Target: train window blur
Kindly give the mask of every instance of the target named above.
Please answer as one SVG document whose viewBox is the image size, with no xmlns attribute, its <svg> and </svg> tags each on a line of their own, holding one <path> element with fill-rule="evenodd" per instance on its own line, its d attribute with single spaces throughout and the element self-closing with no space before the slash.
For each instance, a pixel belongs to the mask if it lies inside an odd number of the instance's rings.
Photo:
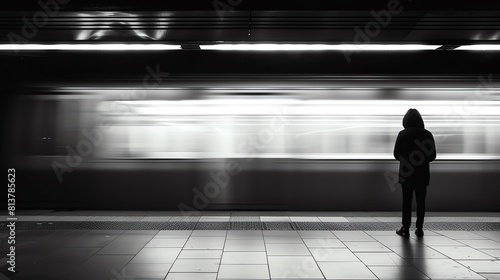
<svg viewBox="0 0 500 280">
<path fill-rule="evenodd" d="M 66 146 L 75 147 L 80 140 L 85 139 L 84 131 L 101 130 L 100 124 L 104 119 L 112 129 L 104 133 L 101 143 L 95 147 L 91 156 L 98 159 L 195 159 L 256 157 L 261 158 L 356 160 L 391 160 L 395 139 L 402 128 L 402 118 L 409 107 L 417 108 L 423 116 L 427 128 L 434 134 L 438 151 L 438 160 L 500 159 L 500 101 L 485 99 L 474 102 L 475 108 L 463 108 L 462 100 L 439 100 L 425 99 L 409 100 L 381 99 L 375 93 L 371 101 L 366 90 L 361 91 L 362 99 L 337 98 L 327 98 L 323 95 L 308 94 L 306 99 L 296 93 L 250 97 L 206 92 L 202 95 L 190 94 L 187 99 L 168 99 L 151 93 L 151 99 L 124 100 L 113 95 L 94 94 L 90 91 L 79 95 L 46 95 L 43 100 L 35 99 L 28 101 L 24 134 L 26 152 L 36 155 L 67 155 Z M 175 89 L 172 94 L 162 94 L 170 97 L 175 95 Z M 439 89 L 435 89 L 436 95 L 440 94 Z M 118 95 L 120 90 L 112 89 Z"/>
<path fill-rule="evenodd" d="M 58 138 L 56 134 L 58 133 L 57 124 L 57 113 L 58 105 L 57 101 L 51 100 L 27 100 L 25 107 L 23 127 L 21 131 L 24 137 L 22 137 L 23 141 L 20 152 L 36 155 L 53 155 L 62 154 L 57 145 Z"/>
<path fill-rule="evenodd" d="M 80 109 L 81 103 L 79 100 L 66 100 L 47 96 L 43 98 L 35 97 L 29 97 L 24 101 L 26 110 L 23 113 L 23 122 L 22 129 L 20 130 L 22 142 L 20 149 L 20 154 L 43 155 L 49 156 L 52 155 L 63 155 L 67 153 L 66 146 L 75 146 L 81 130 L 81 125 L 79 122 L 79 118 L 82 113 Z"/>
<path fill-rule="evenodd" d="M 168 101 L 163 100 L 131 101 L 106 101 L 100 104 L 102 117 L 113 119 L 112 123 L 118 124 L 115 131 L 106 138 L 100 156 L 106 158 L 141 158 L 182 159 L 205 158 L 235 158 L 249 156 L 242 147 L 251 145 L 256 157 L 264 158 L 345 159 L 392 159 L 392 152 L 395 139 L 402 126 L 402 118 L 408 107 L 416 107 L 422 112 L 428 129 L 435 134 L 439 152 L 438 159 L 463 159 L 500 158 L 499 145 L 492 140 L 499 135 L 499 114 L 498 105 L 489 103 L 481 104 L 480 115 L 469 114 L 458 116 L 444 116 L 440 113 L 451 105 L 444 103 L 429 101 L 412 102 L 407 104 L 388 100 L 354 101 L 274 99 L 211 99 Z M 272 131 L 270 123 L 280 119 L 285 122 L 282 130 Z M 128 113 L 109 113 L 110 107 L 128 106 Z M 266 137 L 273 139 L 267 142 Z"/>
</svg>

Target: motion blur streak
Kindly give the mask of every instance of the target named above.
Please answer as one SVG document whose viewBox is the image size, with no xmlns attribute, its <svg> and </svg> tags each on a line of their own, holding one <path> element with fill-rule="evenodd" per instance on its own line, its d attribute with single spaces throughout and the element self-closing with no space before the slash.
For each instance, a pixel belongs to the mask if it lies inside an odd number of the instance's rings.
<svg viewBox="0 0 500 280">
<path fill-rule="evenodd" d="M 397 96 L 381 100 L 376 89 L 359 89 L 364 99 L 355 99 L 357 90 L 351 90 L 351 100 L 318 94 L 315 100 L 310 98 L 315 95 L 305 89 L 306 94 L 299 91 L 287 93 L 282 89 L 279 95 L 271 89 L 265 94 L 251 96 L 243 90 L 205 89 L 187 98 L 177 93 L 177 89 L 164 89 L 148 95 L 148 100 L 120 100 L 117 96 L 130 89 L 108 89 L 107 95 L 105 89 L 91 88 L 80 88 L 68 95 L 59 94 L 34 97 L 27 101 L 37 109 L 27 111 L 27 120 L 46 130 L 32 128 L 27 136 L 32 156 L 65 154 L 65 146 L 74 144 L 79 138 L 78 132 L 86 128 L 96 128 L 98 120 L 104 119 L 113 125 L 113 132 L 104 136 L 103 144 L 97 147 L 92 156 L 95 160 L 104 159 L 222 159 L 244 157 L 240 149 L 241 144 L 267 127 L 278 110 L 287 121 L 286 127 L 274 135 L 270 145 L 256 153 L 255 158 L 354 160 L 391 160 L 395 137 L 402 128 L 401 119 L 408 108 L 416 108 L 422 113 L 427 128 L 435 135 L 439 160 L 500 160 L 500 103 L 493 92 L 478 96 L 473 90 L 429 89 L 421 90 L 434 97 L 424 100 L 398 100 Z M 419 89 L 401 90 L 402 95 L 413 96 Z M 452 99 L 449 94 L 458 90 L 463 97 Z M 47 118 L 49 110 L 55 115 Z M 468 101 L 464 96 L 477 98 Z M 374 99 L 366 98 L 370 93 Z"/>
</svg>

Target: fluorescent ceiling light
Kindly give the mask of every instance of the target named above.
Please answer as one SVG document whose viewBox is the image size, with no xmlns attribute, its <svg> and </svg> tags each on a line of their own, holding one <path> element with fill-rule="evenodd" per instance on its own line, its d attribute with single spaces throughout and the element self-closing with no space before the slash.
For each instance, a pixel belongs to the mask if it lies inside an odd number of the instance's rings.
<svg viewBox="0 0 500 280">
<path fill-rule="evenodd" d="M 318 51 L 329 50 L 352 51 L 393 51 L 416 50 L 434 50 L 440 47 L 442 45 L 431 45 L 409 44 L 332 44 L 258 44 L 216 44 L 214 45 L 200 45 L 201 50 L 228 50 L 251 51 Z"/>
<path fill-rule="evenodd" d="M 205 50 L 265 51 L 325 51 L 329 50 L 346 51 L 404 51 L 427 50 L 435 50 L 441 47 L 441 45 L 403 44 L 216 44 L 212 45 L 200 45 L 200 49 Z M 16 51 L 31 50 L 35 51 L 52 50 L 106 51 L 163 50 L 181 50 L 181 45 L 155 44 L 0 44 L 0 51 Z M 459 46 L 454 50 L 500 50 L 500 44 L 483 44 L 479 45 L 471 45 Z"/>
<path fill-rule="evenodd" d="M 478 50 L 482 51 L 493 50 L 500 50 L 500 44 L 479 44 L 477 45 L 465 45 L 457 47 L 455 50 Z"/>
<path fill-rule="evenodd" d="M 18 51 L 19 50 L 36 50 L 34 51 L 43 50 L 82 50 L 110 51 L 114 51 L 147 50 L 179 50 L 181 49 L 180 45 L 151 44 L 0 44 L 0 50 Z"/>
</svg>

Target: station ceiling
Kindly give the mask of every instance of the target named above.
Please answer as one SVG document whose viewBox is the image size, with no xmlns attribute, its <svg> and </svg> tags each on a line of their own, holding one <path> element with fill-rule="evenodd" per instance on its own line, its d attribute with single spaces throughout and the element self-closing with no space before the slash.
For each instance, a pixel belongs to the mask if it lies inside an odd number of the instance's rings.
<svg viewBox="0 0 500 280">
<path fill-rule="evenodd" d="M 500 51 L 455 51 L 458 46 L 481 44 L 498 44 L 500 37 L 500 1 L 470 1 L 384 0 L 361 1 L 313 0 L 266 1 L 248 0 L 162 1 L 144 0 L 140 1 L 20 0 L 3 3 L 0 13 L 0 44 L 103 44 L 107 43 L 154 44 L 175 44 L 183 47 L 179 50 L 138 52 L 38 51 L 26 52 L 22 51 L 0 52 L 1 83 L 14 85 L 36 81 L 70 81 L 96 79 L 140 79 L 148 67 L 161 66 L 162 71 L 168 71 L 171 75 L 236 74 L 281 74 L 377 76 L 436 76 L 475 77 L 492 75 L 494 80 L 499 74 Z M 202 51 L 197 47 L 204 44 L 417 44 L 442 46 L 439 50 L 415 52 L 340 52 L 336 51 L 318 52 L 270 52 Z"/>
<path fill-rule="evenodd" d="M 371 43 L 429 44 L 458 45 L 497 42 L 500 38 L 500 1 L 448 1 L 374 0 L 331 1 L 304 0 L 298 1 L 217 0 L 197 1 L 101 1 L 59 0 L 33 1 L 21 0 L 4 3 L 0 14 L 0 41 L 4 43 L 20 42 L 43 43 L 125 42 L 198 44 L 203 43 L 350 43 L 364 44 Z"/>
</svg>

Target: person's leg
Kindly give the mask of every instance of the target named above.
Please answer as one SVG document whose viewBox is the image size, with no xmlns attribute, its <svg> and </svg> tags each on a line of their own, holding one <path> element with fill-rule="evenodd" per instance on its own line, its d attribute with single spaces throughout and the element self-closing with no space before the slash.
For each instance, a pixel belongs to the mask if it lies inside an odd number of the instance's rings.
<svg viewBox="0 0 500 280">
<path fill-rule="evenodd" d="M 412 185 L 408 184 L 402 184 L 403 202 L 402 224 L 407 231 L 409 229 L 411 224 L 412 204 L 413 193 L 414 189 Z"/>
<path fill-rule="evenodd" d="M 416 227 L 420 229 L 423 227 L 424 220 L 425 214 L 425 203 L 427 188 L 427 186 L 418 186 L 415 188 L 415 192 L 417 207 L 417 216 Z"/>
</svg>

